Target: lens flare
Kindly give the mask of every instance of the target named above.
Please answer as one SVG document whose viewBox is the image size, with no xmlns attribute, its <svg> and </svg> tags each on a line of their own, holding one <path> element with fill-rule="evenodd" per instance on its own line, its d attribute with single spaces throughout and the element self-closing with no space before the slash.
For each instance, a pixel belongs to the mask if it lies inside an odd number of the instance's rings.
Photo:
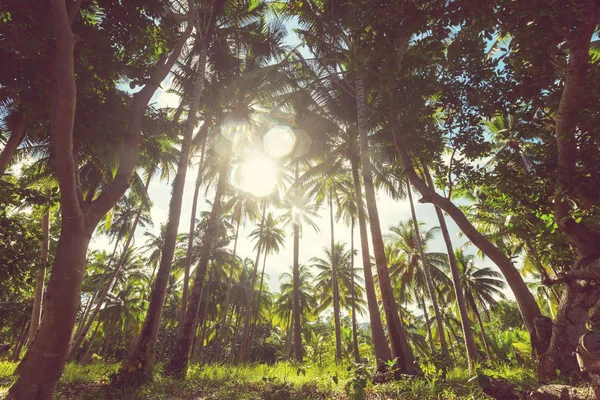
<svg viewBox="0 0 600 400">
<path fill-rule="evenodd" d="M 293 151 L 296 144 L 296 137 L 293 131 L 289 127 L 283 126 L 277 126 L 270 129 L 263 137 L 263 148 L 271 157 L 278 158 L 285 157 Z"/>
<path fill-rule="evenodd" d="M 230 176 L 233 186 L 240 190 L 251 194 L 258 197 L 266 196 L 272 193 L 277 182 L 277 167 L 273 161 L 267 158 L 257 158 L 242 162 L 233 166 Z"/>
</svg>

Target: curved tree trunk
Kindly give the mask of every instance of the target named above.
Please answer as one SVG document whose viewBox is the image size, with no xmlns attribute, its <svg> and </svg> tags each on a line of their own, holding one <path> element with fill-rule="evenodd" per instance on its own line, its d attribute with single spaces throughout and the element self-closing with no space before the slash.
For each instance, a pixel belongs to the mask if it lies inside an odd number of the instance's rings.
<svg viewBox="0 0 600 400">
<path fill-rule="evenodd" d="M 412 350 L 408 344 L 406 332 L 398 315 L 398 310 L 391 285 L 378 213 L 370 159 L 366 120 L 366 108 L 363 79 L 359 74 L 355 81 L 359 136 L 360 154 L 363 170 L 363 177 L 373 245 L 383 305 L 388 326 L 393 356 L 399 360 L 399 372 L 411 374 L 417 373 Z"/>
<path fill-rule="evenodd" d="M 548 344 L 541 340 L 537 340 L 536 325 L 536 319 L 542 316 L 540 309 L 534 297 L 526 285 L 523 278 L 509 257 L 504 254 L 472 225 L 461 210 L 450 200 L 437 194 L 434 189 L 429 187 L 416 173 L 409 156 L 402 144 L 400 137 L 397 132 L 394 133 L 396 148 L 405 167 L 405 171 L 414 187 L 418 190 L 422 197 L 419 201 L 423 203 L 431 203 L 448 213 L 462 231 L 471 241 L 477 247 L 498 266 L 514 295 L 520 310 L 525 325 L 531 337 L 534 350 L 540 353 L 544 352 Z"/>
<path fill-rule="evenodd" d="M 340 311 L 340 306 L 339 289 L 337 275 L 337 268 L 338 268 L 336 260 L 335 248 L 333 206 L 333 196 L 332 189 L 330 189 L 329 197 L 330 217 L 331 241 L 331 256 L 332 278 L 332 296 L 334 312 L 335 337 L 336 347 L 335 357 L 336 359 L 336 363 L 340 363 L 342 358 L 341 332 Z"/>
<path fill-rule="evenodd" d="M 468 366 L 470 372 L 473 372 L 474 363 L 477 359 L 477 351 L 475 343 L 470 319 L 469 319 L 458 268 L 455 257 L 451 239 L 449 233 L 446 222 L 441 209 L 434 205 L 434 206 L 446 247 L 449 263 L 455 296 L 458 304 L 460 318 L 463 334 L 465 346 L 467 352 Z M 428 169 L 425 165 L 424 170 L 428 185 L 434 190 L 433 181 Z"/>
<path fill-rule="evenodd" d="M 0 154 L 0 177 L 5 173 L 8 166 L 15 152 L 22 140 L 25 135 L 26 129 L 25 129 L 28 121 L 28 117 L 21 117 L 15 128 L 12 133 L 8 141 Z"/>
<path fill-rule="evenodd" d="M 355 151 L 351 159 L 351 163 L 358 217 L 362 259 L 366 293 L 372 337 L 375 353 L 377 368 L 378 372 L 384 372 L 386 368 L 386 362 L 391 359 L 391 353 L 383 327 L 379 310 L 372 272 L 370 258 L 369 243 L 367 234 L 366 217 L 362 199 L 362 195 L 361 184 L 359 174 L 359 166 L 358 155 Z"/>
<path fill-rule="evenodd" d="M 449 357 L 447 344 L 444 332 L 443 323 L 436 296 L 429 266 L 426 260 L 419 228 L 412 196 L 412 193 L 410 183 L 410 179 L 407 178 L 407 190 L 411 211 L 418 249 L 426 279 L 426 282 L 429 294 L 434 310 L 435 317 L 437 325 L 442 353 L 442 357 L 445 359 Z"/>
<path fill-rule="evenodd" d="M 179 379 L 185 378 L 188 366 L 190 345 L 196 322 L 206 274 L 211 255 L 217 236 L 218 221 L 222 213 L 222 198 L 225 192 L 227 184 L 230 154 L 221 160 L 222 164 L 220 170 L 212 209 L 207 224 L 205 238 L 201 248 L 200 257 L 196 270 L 191 296 L 183 325 L 179 326 L 177 337 L 176 345 L 172 356 L 169 361 L 165 366 L 165 372 L 174 376 Z"/>
<path fill-rule="evenodd" d="M 353 354 L 355 362 L 358 363 L 360 362 L 360 356 L 358 346 L 358 339 L 356 309 L 356 301 L 354 267 L 354 229 L 355 221 L 353 216 L 351 219 L 351 285 L 352 313 L 352 322 L 353 344 Z"/>
<path fill-rule="evenodd" d="M 48 204 L 44 213 L 42 221 L 42 244 L 40 254 L 40 265 L 36 274 L 36 281 L 34 301 L 29 333 L 29 343 L 33 343 L 34 338 L 37 332 L 41 317 L 46 271 L 46 266 L 48 253 L 49 231 L 49 204 Z"/>
<path fill-rule="evenodd" d="M 188 241 L 185 262 L 183 287 L 181 304 L 179 324 L 183 324 L 188 300 L 189 281 L 191 262 L 192 250 L 195 233 L 197 205 L 202 178 L 202 168 L 204 159 L 206 144 L 206 137 L 205 137 L 203 141 L 200 161 L 198 165 L 198 172 L 192 202 L 192 207 L 190 219 L 190 225 L 188 233 Z M 206 136 L 208 131 L 208 123 L 205 121 L 200 131 Z"/>
<path fill-rule="evenodd" d="M 171 270 L 176 243 L 177 232 L 181 213 L 183 195 L 194 128 L 196 124 L 199 105 L 205 77 L 205 70 L 207 53 L 206 46 L 202 39 L 198 39 L 201 47 L 189 108 L 178 165 L 177 173 L 174 180 L 164 244 L 160 263 L 150 299 L 150 303 L 140 335 L 130 355 L 121 368 L 119 380 L 126 386 L 138 385 L 151 378 L 155 360 L 154 361 L 155 348 Z"/>
</svg>

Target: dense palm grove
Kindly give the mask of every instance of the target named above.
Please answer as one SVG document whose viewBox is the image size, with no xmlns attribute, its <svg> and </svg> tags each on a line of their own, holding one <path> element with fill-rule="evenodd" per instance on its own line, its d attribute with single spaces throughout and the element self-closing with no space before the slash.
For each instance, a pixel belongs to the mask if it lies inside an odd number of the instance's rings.
<svg viewBox="0 0 600 400">
<path fill-rule="evenodd" d="M 353 365 L 345 392 L 353 399 L 365 398 L 365 367 L 374 381 L 405 380 L 463 368 L 482 377 L 480 366 L 534 367 L 540 382 L 581 379 L 574 351 L 583 333 L 597 330 L 600 319 L 600 273 L 598 89 L 600 75 L 598 29 L 600 7 L 595 0 L 394 1 L 138 0 L 52 0 L 45 2 L 6 0 L 0 4 L 0 335 L 4 356 L 17 366 L 7 399 L 51 399 L 66 365 L 111 365 L 110 387 L 139 388 L 159 375 L 184 380 L 192 368 L 290 363 L 306 376 L 306 366 Z M 153 226 L 151 185 L 171 189 L 166 224 Z M 391 198 L 411 216 L 398 222 L 381 219 L 378 200 Z M 287 248 L 290 258 L 275 288 L 267 260 Z M 326 228 L 329 238 L 318 246 L 305 244 L 306 233 Z M 155 100 L 166 93 L 176 100 L 167 105 Z M 90 250 L 92 238 L 110 245 Z M 242 242 L 253 249 L 250 255 L 239 251 Z M 423 209 L 436 224 L 423 223 Z"/>
</svg>

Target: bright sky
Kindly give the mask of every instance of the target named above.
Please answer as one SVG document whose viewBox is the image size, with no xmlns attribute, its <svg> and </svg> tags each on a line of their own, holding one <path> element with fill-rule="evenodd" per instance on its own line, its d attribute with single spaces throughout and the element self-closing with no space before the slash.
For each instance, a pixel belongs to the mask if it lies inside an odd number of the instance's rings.
<svg viewBox="0 0 600 400">
<path fill-rule="evenodd" d="M 323 247 L 329 246 L 330 240 L 329 209 L 325 207 L 320 210 L 321 221 L 317 221 L 321 229 L 319 233 L 306 226 L 300 242 L 300 264 L 309 264 L 309 259 L 315 256 L 324 257 Z M 168 183 L 155 178 L 150 183 L 149 194 L 153 204 L 151 215 L 154 226 L 148 230 L 158 235 L 161 224 L 166 223 L 169 207 L 172 181 Z M 408 201 L 394 201 L 383 192 L 379 192 L 377 198 L 381 224 L 384 235 L 388 232 L 390 226 L 395 225 L 410 218 L 410 207 Z M 267 281 L 271 290 L 276 292 L 279 288 L 279 277 L 282 272 L 288 271 L 293 259 L 291 228 L 288 228 L 285 246 L 279 253 L 267 257 L 266 271 L 269 275 Z M 188 232 L 191 213 L 193 193 L 197 169 L 192 167 L 187 173 L 182 212 L 178 232 Z M 240 238 L 238 244 L 238 253 L 240 257 L 255 258 L 254 243 L 247 239 L 248 234 L 257 227 L 254 223 L 249 223 L 240 229 Z M 426 229 L 439 225 L 432 205 L 416 203 L 417 218 L 426 225 Z M 178 98 L 163 91 L 154 96 L 154 101 L 160 106 L 175 106 Z M 350 228 L 340 223 L 335 223 L 336 241 L 346 242 L 350 248 Z M 446 218 L 455 248 L 463 244 L 467 238 L 458 238 L 458 228 L 450 218 Z M 109 249 L 108 237 L 102 236 L 93 238 L 90 245 L 90 249 Z M 201 193 L 198 206 L 198 212 L 211 210 L 207 200 L 212 202 L 215 192 L 211 190 L 205 199 Z M 430 244 L 430 251 L 445 252 L 445 245 L 440 233 Z M 299 42 L 293 30 L 296 24 L 292 21 L 288 25 L 288 34 L 287 45 L 296 46 Z M 136 246 L 144 245 L 143 229 L 137 229 L 135 241 Z M 477 266 L 494 266 L 490 260 L 477 260 Z M 360 252 L 360 242 L 358 228 L 356 226 L 355 237 L 356 248 Z M 362 269 L 361 256 L 359 252 L 355 260 L 355 266 Z M 421 197 L 417 194 L 413 194 L 415 202 Z M 472 254 L 477 250 L 472 247 L 467 252 Z M 363 316 L 360 321 L 368 321 L 368 316 Z M 281 211 L 274 210 L 276 216 L 281 215 Z M 506 292 L 512 299 L 512 294 L 507 291 Z M 370 249 L 372 253 L 372 243 Z"/>
</svg>

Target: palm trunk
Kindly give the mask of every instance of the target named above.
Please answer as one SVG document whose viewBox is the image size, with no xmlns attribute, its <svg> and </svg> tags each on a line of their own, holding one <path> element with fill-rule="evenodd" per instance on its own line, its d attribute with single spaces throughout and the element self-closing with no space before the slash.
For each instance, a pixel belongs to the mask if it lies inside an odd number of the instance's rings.
<svg viewBox="0 0 600 400">
<path fill-rule="evenodd" d="M 89 360 L 89 354 L 93 345 L 98 331 L 101 324 L 98 321 L 90 339 L 90 341 L 81 359 L 82 363 L 86 365 Z"/>
<path fill-rule="evenodd" d="M 265 251 L 263 259 L 263 265 L 261 273 L 261 277 L 259 287 L 259 291 L 257 301 L 256 312 L 254 318 L 254 325 L 256 325 L 260 317 L 260 311 L 262 296 L 263 289 L 264 275 L 265 272 L 267 255 L 268 255 L 266 248 Z"/>
<path fill-rule="evenodd" d="M 240 318 L 240 309 L 239 306 L 236 315 L 236 320 L 233 333 L 231 340 L 231 345 L 230 364 L 234 364 L 236 360 L 236 347 L 237 335 L 239 330 Z"/>
<path fill-rule="evenodd" d="M 294 354 L 297 362 L 303 362 L 302 331 L 300 309 L 300 295 L 299 291 L 300 279 L 299 253 L 300 237 L 300 228 L 299 221 L 294 221 L 293 232 L 293 302 L 292 306 Z M 295 171 L 295 182 L 298 182 L 299 170 L 298 162 L 296 162 Z"/>
<path fill-rule="evenodd" d="M 222 198 L 226 189 L 228 178 L 228 171 L 230 155 L 223 157 L 218 180 L 212 209 L 207 224 L 205 238 L 200 253 L 200 257 L 195 274 L 193 287 L 184 323 L 178 330 L 177 340 L 173 355 L 168 363 L 165 367 L 165 372 L 181 379 L 185 378 L 188 366 L 190 345 L 202 294 L 202 290 L 208 266 L 217 236 L 218 221 L 222 213 Z"/>
<path fill-rule="evenodd" d="M 249 354 L 250 332 L 251 318 L 253 313 L 254 293 L 254 288 L 257 277 L 257 271 L 260 260 L 261 251 L 264 247 L 261 243 L 266 214 L 266 201 L 263 201 L 262 217 L 259 229 L 259 237 L 257 253 L 252 272 L 250 282 L 250 292 L 247 299 L 246 312 L 242 334 L 242 340 L 240 348 L 240 362 L 244 363 L 244 362 L 248 361 Z"/>
<path fill-rule="evenodd" d="M 223 332 L 227 325 L 227 316 L 230 304 L 231 291 L 232 287 L 234 270 L 239 232 L 241 221 L 241 215 L 236 222 L 236 229 L 232 259 L 229 273 L 228 277 L 227 290 L 225 301 L 223 305 L 223 317 L 219 326 L 216 337 L 217 343 L 215 354 L 215 360 L 217 363 L 220 359 L 222 349 L 223 337 Z"/>
<path fill-rule="evenodd" d="M 474 314 L 475 314 L 477 320 L 480 328 L 482 341 L 488 360 L 492 363 L 492 356 L 489 347 L 487 337 L 485 333 L 485 329 L 481 317 L 480 313 L 473 298 L 469 296 L 469 302 Z"/>
<path fill-rule="evenodd" d="M 353 348 L 353 354 L 355 362 L 358 363 L 360 362 L 360 356 L 358 347 L 357 328 L 356 307 L 356 303 L 354 267 L 354 229 L 355 221 L 353 216 L 351 219 L 351 285 L 352 313 Z"/>
<path fill-rule="evenodd" d="M 336 363 L 340 363 L 342 358 L 341 337 L 340 308 L 339 290 L 337 278 L 337 270 L 335 250 L 333 207 L 333 196 L 332 189 L 330 189 L 329 194 L 330 219 L 331 239 L 331 256 L 332 278 L 332 296 L 334 312 L 334 317 L 336 349 Z"/>
<path fill-rule="evenodd" d="M 367 300 L 372 337 L 375 353 L 377 370 L 382 373 L 386 368 L 386 362 L 391 359 L 391 352 L 385 334 L 382 323 L 377 300 L 371 266 L 369 247 L 369 243 L 367 233 L 366 218 L 362 198 L 362 193 L 359 172 L 359 163 L 356 151 L 351 158 L 352 172 L 357 206 L 359 229 L 361 244 L 361 252 Z"/>
<path fill-rule="evenodd" d="M 409 178 L 407 181 L 407 190 L 416 237 L 419 254 L 420 255 L 429 294 L 433 307 L 439 335 L 440 343 L 442 351 L 442 358 L 449 358 L 446 339 L 444 333 L 443 323 L 436 296 L 429 266 L 426 260 L 415 211 Z"/>
<path fill-rule="evenodd" d="M 190 221 L 190 226 L 188 234 L 188 241 L 185 262 L 184 277 L 179 324 L 183 324 L 187 305 L 188 297 L 189 282 L 191 262 L 192 250 L 195 232 L 196 221 L 197 205 L 202 178 L 202 168 L 204 159 L 206 144 L 206 138 L 205 138 L 202 146 L 200 162 L 198 166 L 198 173 L 196 181 L 192 203 L 192 207 Z M 202 127 L 202 131 L 204 131 L 204 135 L 207 135 L 208 131 L 208 123 L 205 121 Z"/>
<path fill-rule="evenodd" d="M 424 296 L 420 296 L 421 307 L 422 307 L 424 315 L 426 328 L 429 338 L 429 343 L 432 354 L 433 355 L 435 355 L 435 349 L 431 327 L 429 323 L 429 318 L 427 310 L 427 308 Z"/>
<path fill-rule="evenodd" d="M 477 359 L 477 352 L 470 320 L 469 319 L 458 268 L 451 239 L 449 233 L 442 211 L 439 207 L 434 206 L 446 247 L 448 256 L 452 279 L 455 296 L 458 304 L 459 311 L 465 346 L 467 352 L 468 366 L 469 371 L 473 372 L 474 363 Z M 425 166 L 424 168 L 425 174 L 429 186 L 433 188 L 433 182 L 428 170 Z"/>
<path fill-rule="evenodd" d="M 28 121 L 28 117 L 21 117 L 4 148 L 0 154 L 0 176 L 4 175 L 5 172 L 17 148 L 25 135 L 26 129 L 26 125 Z"/>
<path fill-rule="evenodd" d="M 154 365 L 154 356 L 160 322 L 168 285 L 176 243 L 177 232 L 181 213 L 183 194 L 194 129 L 196 123 L 201 94 L 204 84 L 206 61 L 207 56 L 206 43 L 201 38 L 198 64 L 189 109 L 178 166 L 177 174 L 174 181 L 164 245 L 158 270 L 144 324 L 137 342 L 127 361 L 123 363 L 120 380 L 126 386 L 138 385 L 151 378 Z M 186 360 L 189 347 L 189 341 L 186 351 Z M 200 291 L 202 285 L 196 290 Z M 192 317 L 190 321 L 196 319 Z"/>
<path fill-rule="evenodd" d="M 36 281 L 35 292 L 32 315 L 30 324 L 29 339 L 29 343 L 33 343 L 34 338 L 37 332 L 41 317 L 45 279 L 46 273 L 46 267 L 48 251 L 49 225 L 49 205 L 48 203 L 42 221 L 42 243 L 40 255 L 40 265 L 36 274 Z"/>
<path fill-rule="evenodd" d="M 365 187 L 366 199 L 378 276 L 383 304 L 387 322 L 392 348 L 393 356 L 399 360 L 398 370 L 402 373 L 415 374 L 417 369 L 415 365 L 412 350 L 408 344 L 406 332 L 398 315 L 398 310 L 391 285 L 378 213 L 370 159 L 366 120 L 366 109 L 363 80 L 359 74 L 356 79 L 356 97 L 358 120 L 360 154 L 363 170 L 363 179 Z"/>
<path fill-rule="evenodd" d="M 76 336 L 71 347 L 69 358 L 74 359 L 79 348 L 83 342 L 93 323 L 99 315 L 108 294 L 111 290 L 118 274 L 123 266 L 129 248 L 135 235 L 135 232 L 143 211 L 143 205 L 140 205 L 130 229 L 129 230 L 127 238 L 118 262 L 111 274 L 103 290 L 100 294 L 97 301 L 96 307 L 91 315 L 88 319 L 83 327 Z M 149 175 L 146 181 L 145 190 L 147 191 L 149 187 L 151 176 Z"/>
</svg>

